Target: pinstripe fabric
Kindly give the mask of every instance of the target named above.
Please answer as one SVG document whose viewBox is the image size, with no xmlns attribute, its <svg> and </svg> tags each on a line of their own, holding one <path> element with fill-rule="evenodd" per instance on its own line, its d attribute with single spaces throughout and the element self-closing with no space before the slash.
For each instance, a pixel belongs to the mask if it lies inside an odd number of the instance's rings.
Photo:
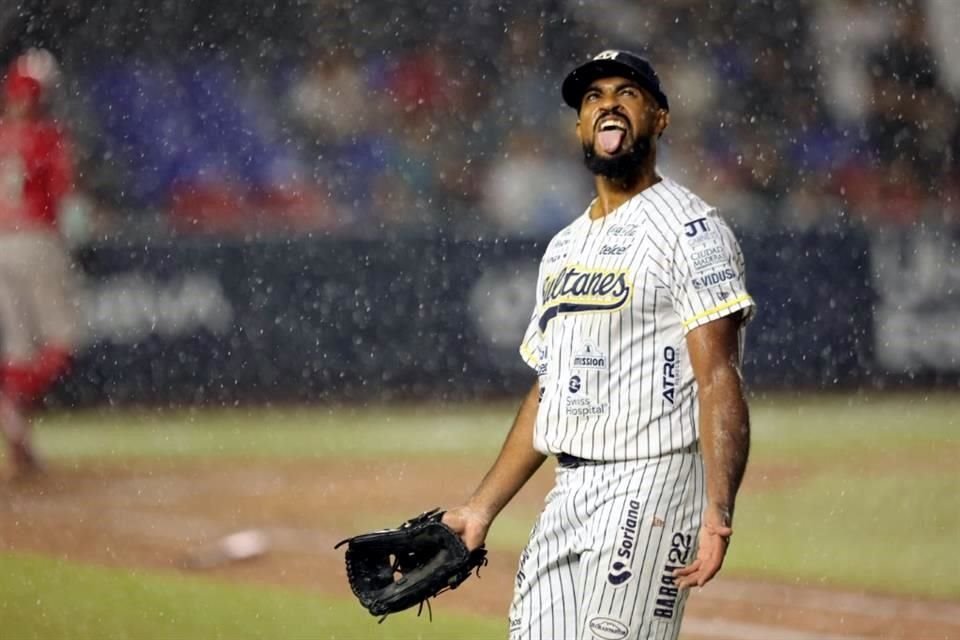
<svg viewBox="0 0 960 640">
<path fill-rule="evenodd" d="M 613 461 L 651 458 L 688 447 L 697 441 L 696 387 L 684 339 L 689 331 L 708 322 L 739 311 L 752 314 L 753 302 L 746 290 L 744 258 L 735 238 L 716 211 L 688 190 L 666 178 L 595 222 L 585 213 L 557 235 L 548 246 L 540 265 L 536 307 L 519 352 L 538 375 L 543 393 L 535 430 L 534 447 L 547 454 L 565 453 L 593 460 Z"/>
<path fill-rule="evenodd" d="M 568 468 L 557 467 L 555 488 L 550 493 L 520 561 L 515 592 L 510 612 L 510 640 L 674 638 L 678 637 L 685 596 L 673 587 L 672 570 L 693 559 L 696 552 L 696 537 L 705 500 L 702 460 L 695 446 L 689 450 L 643 461 L 617 462 Z"/>
<path fill-rule="evenodd" d="M 736 311 L 752 314 L 753 302 L 746 290 L 744 260 L 734 235 L 712 207 L 672 180 L 664 179 L 595 222 L 586 212 L 551 240 L 540 264 L 536 306 L 519 352 L 538 375 L 542 395 L 534 432 L 534 447 L 545 454 L 569 454 L 595 463 L 557 470 L 556 481 L 521 558 L 510 618 L 511 640 L 677 638 L 685 600 L 673 586 L 672 571 L 693 559 L 705 496 L 705 479 L 699 449 L 697 389 L 684 340 L 690 330 Z"/>
</svg>

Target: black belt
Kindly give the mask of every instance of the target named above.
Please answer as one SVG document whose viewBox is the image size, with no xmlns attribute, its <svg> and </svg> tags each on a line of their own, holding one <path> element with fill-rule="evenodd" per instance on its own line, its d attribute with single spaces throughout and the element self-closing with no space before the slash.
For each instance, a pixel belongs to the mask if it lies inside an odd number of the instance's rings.
<svg viewBox="0 0 960 640">
<path fill-rule="evenodd" d="M 559 453 L 556 457 L 559 466 L 566 468 L 573 468 L 586 465 L 601 464 L 603 461 L 592 460 L 579 457 L 564 453 Z"/>
<path fill-rule="evenodd" d="M 565 468 L 574 468 L 582 466 L 604 464 L 609 461 L 588 459 L 561 452 L 555 455 L 559 466 Z M 676 452 L 684 454 L 696 453 L 699 449 L 699 441 L 696 441 Z"/>
</svg>

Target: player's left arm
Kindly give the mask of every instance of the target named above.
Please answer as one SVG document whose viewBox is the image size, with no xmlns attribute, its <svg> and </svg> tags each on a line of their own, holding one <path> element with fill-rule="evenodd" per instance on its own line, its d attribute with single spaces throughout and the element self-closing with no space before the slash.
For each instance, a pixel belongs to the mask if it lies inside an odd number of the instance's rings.
<svg viewBox="0 0 960 640">
<path fill-rule="evenodd" d="M 740 337 L 741 313 L 737 312 L 699 326 L 689 332 L 686 338 L 692 368 L 699 390 L 699 419 L 701 448 L 706 474 L 707 504 L 700 533 L 698 554 L 692 563 L 676 572 L 678 587 L 703 586 L 721 569 L 732 532 L 732 520 L 736 496 L 746 468 L 750 441 L 749 415 L 743 388 L 740 366 Z"/>
</svg>

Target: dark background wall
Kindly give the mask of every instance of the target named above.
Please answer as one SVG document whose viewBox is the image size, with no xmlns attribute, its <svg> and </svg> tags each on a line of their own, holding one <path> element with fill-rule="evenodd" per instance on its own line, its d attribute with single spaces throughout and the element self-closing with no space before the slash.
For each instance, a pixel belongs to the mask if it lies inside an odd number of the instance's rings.
<svg viewBox="0 0 960 640">
<path fill-rule="evenodd" d="M 424 239 L 373 241 L 298 238 L 294 240 L 241 243 L 202 240 L 147 246 L 121 243 L 94 246 L 78 256 L 89 278 L 83 303 L 90 335 L 75 368 L 56 393 L 56 401 L 71 404 L 229 402 L 379 397 L 475 397 L 514 392 L 532 378 L 515 352 L 532 307 L 536 264 L 545 244 L 537 241 L 452 242 Z M 874 305 L 877 295 L 870 282 L 869 243 L 863 234 L 777 233 L 743 236 L 742 244 L 749 261 L 749 287 L 758 303 L 758 315 L 749 328 L 745 372 L 750 385 L 762 388 L 845 388 L 884 380 L 874 354 Z"/>
</svg>

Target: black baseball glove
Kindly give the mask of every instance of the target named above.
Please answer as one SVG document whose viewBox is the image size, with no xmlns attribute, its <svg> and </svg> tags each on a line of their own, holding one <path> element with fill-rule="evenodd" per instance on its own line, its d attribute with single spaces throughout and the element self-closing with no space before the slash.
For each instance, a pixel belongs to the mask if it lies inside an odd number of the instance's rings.
<svg viewBox="0 0 960 640">
<path fill-rule="evenodd" d="M 346 544 L 346 570 L 352 591 L 362 604 L 372 615 L 385 617 L 424 602 L 448 589 L 455 589 L 475 571 L 487 563 L 486 550 L 482 546 L 470 552 L 456 533 L 441 522 L 444 511 L 434 509 L 409 520 L 397 528 L 370 532 L 341 541 L 334 548 Z"/>
</svg>

